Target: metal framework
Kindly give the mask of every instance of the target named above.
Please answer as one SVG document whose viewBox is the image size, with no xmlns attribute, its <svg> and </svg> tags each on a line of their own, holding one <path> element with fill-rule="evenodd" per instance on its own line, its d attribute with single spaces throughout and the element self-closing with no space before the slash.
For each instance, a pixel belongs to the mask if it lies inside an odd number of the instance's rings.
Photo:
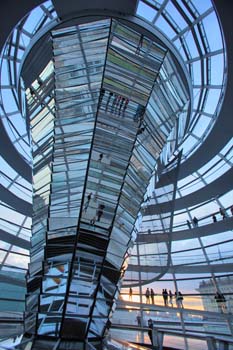
<svg viewBox="0 0 233 350">
<path fill-rule="evenodd" d="M 210 302 L 217 291 L 225 294 L 228 313 L 232 310 L 231 292 L 232 252 L 232 232 L 231 205 L 232 149 L 231 124 L 227 115 L 230 105 L 226 79 L 228 71 L 228 90 L 231 85 L 231 67 L 227 67 L 226 60 L 227 54 L 215 10 L 211 2 L 207 1 L 201 4 L 185 1 L 139 1 L 130 14 L 139 17 L 121 19 L 122 14 L 115 12 L 115 16 L 124 28 L 130 21 L 140 26 L 143 34 L 138 33 L 130 44 L 138 56 L 148 54 L 151 38 L 148 29 L 158 37 L 161 46 L 164 32 L 165 51 L 174 45 L 174 49 L 162 59 L 163 65 L 157 78 L 158 86 L 150 96 L 150 101 L 147 106 L 146 138 L 144 132 L 138 138 L 138 147 L 144 146 L 150 134 L 156 143 L 160 150 L 168 136 L 159 164 L 151 164 L 154 173 L 135 227 L 139 232 L 125 275 L 125 286 L 122 290 L 122 295 L 127 294 L 129 284 L 134 284 L 135 301 L 143 298 L 145 280 L 152 281 L 149 286 L 158 290 L 157 295 L 163 287 L 185 293 L 186 307 L 192 309 L 194 305 L 207 311 L 217 312 L 217 304 Z M 1 192 L 2 196 L 1 243 L 1 312 L 24 311 L 25 274 L 29 260 L 30 229 L 32 213 L 31 198 L 31 142 L 29 138 L 29 114 L 36 122 L 38 105 L 49 123 L 53 123 L 54 111 L 53 67 L 46 56 L 47 66 L 41 59 L 41 71 L 38 62 L 31 61 L 31 68 L 25 68 L 25 61 L 37 49 L 40 38 L 63 21 L 62 11 L 68 13 L 56 3 L 46 2 L 24 18 L 9 36 L 1 54 L 1 133 L 2 175 Z M 38 141 L 34 142 L 33 150 L 37 155 L 39 168 L 52 157 L 54 137 L 52 127 L 44 140 L 44 145 L 50 140 L 50 148 L 43 149 L 46 155 L 36 151 L 44 146 Z M 103 80 L 99 86 L 100 95 L 96 97 L 99 110 L 108 108 L 108 94 L 114 84 Z M 180 319 L 185 349 L 192 349 L 192 342 L 188 342 L 186 318 L 181 315 Z M 174 199 L 174 183 L 178 168 L 174 157 L 183 149 L 176 190 Z M 87 196 L 93 189 L 86 186 L 82 197 L 78 198 L 80 211 L 85 207 Z M 154 115 L 165 137 L 160 140 L 161 135 L 152 133 Z M 112 79 L 117 79 L 119 71 L 124 79 L 130 79 L 120 66 L 116 66 Z M 176 101 L 178 107 L 173 103 L 173 115 L 165 105 L 164 93 L 169 92 L 167 102 Z M 61 278 L 52 262 L 47 278 Z M 225 313 L 226 329 L 225 334 L 232 333 L 231 317 Z M 229 21 L 225 4 L 220 15 L 222 23 Z M 194 216 L 199 218 L 199 227 L 188 227 Z M 42 204 L 37 197 L 36 207 L 38 215 L 43 214 Z M 141 92 L 131 100 L 141 104 L 143 100 Z M 127 107 L 135 116 L 137 106 L 129 103 Z M 52 172 L 48 166 L 47 181 L 41 172 L 41 179 L 49 182 Z M 104 63 L 107 77 L 114 67 Z M 94 161 L 100 151 L 95 154 L 95 141 L 91 147 Z M 226 219 L 222 220 L 219 208 L 226 210 Z M 171 231 L 171 247 L 168 251 L 168 231 Z M 72 282 L 71 273 L 67 278 L 67 291 Z M 116 40 L 118 51 L 119 40 L 126 40 L 120 33 Z M 211 349 L 218 345 L 208 340 L 207 345 Z M 113 107 L 120 110 L 120 102 L 116 101 Z M 77 267 L 72 258 L 73 274 Z M 69 273 L 65 264 L 62 274 Z M 87 167 L 92 170 L 90 156 Z M 11 291 L 7 299 L 3 291 Z M 12 333 L 12 337 L 20 332 L 16 329 Z M 204 327 L 206 336 L 211 329 Z M 66 181 L 73 178 L 66 173 Z M 73 197 L 70 190 L 68 204 Z M 35 255 L 39 251 L 35 242 Z M 145 68 L 146 62 L 142 62 L 140 67 Z M 143 42 L 148 34 L 148 44 Z M 227 41 L 228 56 L 231 51 Z M 162 302 L 162 296 L 158 297 L 158 303 Z M 173 213 L 171 230 L 171 207 Z M 211 35 L 214 26 L 216 35 Z M 214 213 L 218 222 L 213 222 Z M 87 176 L 83 182 L 89 184 Z M 92 202 L 94 212 L 98 210 Z M 54 349 L 62 345 L 57 342 Z M 46 203 L 48 209 L 53 203 Z M 59 213 L 65 210 L 59 206 Z M 90 9 L 91 16 L 96 10 Z M 34 74 L 36 65 L 38 76 Z M 27 108 L 25 102 L 25 93 L 27 97 Z M 64 305 L 68 305 L 68 295 Z M 174 59 L 176 55 L 180 66 Z M 65 19 L 71 19 L 71 13 Z M 141 26 L 144 18 L 144 30 Z M 178 86 L 180 92 L 175 95 Z M 121 96 L 123 91 L 116 91 Z M 74 195 L 73 202 L 78 201 Z M 54 209 L 50 207 L 50 215 Z M 137 267 L 140 259 L 140 269 Z"/>
</svg>

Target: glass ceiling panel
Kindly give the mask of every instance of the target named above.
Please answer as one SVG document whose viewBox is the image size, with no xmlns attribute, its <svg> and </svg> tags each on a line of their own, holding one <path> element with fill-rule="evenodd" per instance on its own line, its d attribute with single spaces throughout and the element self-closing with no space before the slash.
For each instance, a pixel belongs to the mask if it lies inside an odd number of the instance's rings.
<svg viewBox="0 0 233 350">
<path fill-rule="evenodd" d="M 154 18 L 157 12 L 155 9 L 149 6 L 142 1 L 139 1 L 137 10 L 137 14 L 144 17 L 146 19 L 150 21 L 152 21 Z"/>
<path fill-rule="evenodd" d="M 194 0 L 188 5 L 192 8 L 194 8 L 201 14 L 207 11 L 212 5 L 212 4 L 211 0 L 204 0 L 206 1 L 198 0 Z"/>
<path fill-rule="evenodd" d="M 184 29 L 187 25 L 187 23 L 182 15 L 177 9 L 171 1 L 169 2 L 168 2 L 163 13 L 167 13 L 171 16 L 170 17 L 177 28 L 177 31 L 180 31 Z"/>
<path fill-rule="evenodd" d="M 223 68 L 224 63 L 224 59 L 223 54 L 218 54 L 220 55 L 215 55 L 211 56 L 211 61 L 210 59 L 211 65 L 211 84 L 215 85 L 219 85 L 222 84 L 223 78 L 224 66 Z M 218 68 L 218 69 L 215 68 L 219 67 Z"/>
<path fill-rule="evenodd" d="M 188 32 L 185 38 L 185 39 L 189 49 L 189 54 L 190 52 L 191 58 L 199 57 L 198 56 L 199 54 L 196 42 L 195 42 L 192 32 Z"/>
<path fill-rule="evenodd" d="M 203 129 L 203 127 L 207 128 L 210 123 L 211 123 L 210 118 L 205 116 L 206 115 L 200 115 L 198 119 L 197 118 L 197 122 L 194 126 L 192 132 L 194 136 L 199 137 L 199 136 Z"/>
<path fill-rule="evenodd" d="M 207 0 L 204 4 L 199 1 L 187 3 L 184 5 L 182 1 L 179 1 L 179 6 L 170 1 L 171 2 L 166 3 L 165 9 L 158 17 L 154 25 L 160 29 L 164 27 L 161 21 L 166 20 L 162 16 L 166 14 L 172 21 L 176 22 L 177 30 L 180 25 L 183 28 L 187 28 L 187 30 L 183 32 L 181 30 L 180 38 L 174 35 L 175 40 L 174 43 L 187 63 L 187 67 L 190 71 L 189 66 L 189 59 L 192 57 L 196 59 L 201 58 L 197 45 L 201 45 L 200 47 L 203 53 L 210 51 L 214 51 L 223 47 L 222 39 L 220 29 L 214 12 L 213 11 L 211 2 Z M 198 63 L 192 63 L 196 66 L 195 70 L 190 64 L 191 72 L 193 69 L 194 84 L 199 84 L 204 82 L 203 77 L 201 78 L 200 73 L 201 71 Z M 150 19 L 147 14 L 149 3 L 148 1 L 146 5 L 143 1 L 140 1 L 138 7 L 138 14 L 146 18 L 150 21 L 152 21 L 152 15 Z M 187 22 L 177 9 L 180 5 L 181 7 L 191 21 L 191 22 L 198 21 L 198 24 L 195 24 L 193 31 L 189 30 Z M 188 148 L 184 143 L 184 155 L 191 154 L 200 143 L 201 142 L 195 142 L 190 139 Z M 217 105 L 219 104 L 220 95 L 213 90 L 209 89 L 217 96 L 210 101 L 214 101 L 214 105 L 211 109 L 211 111 L 208 106 L 208 112 L 213 114 Z M 214 122 L 208 124 L 207 128 L 203 128 L 202 132 L 199 136 L 207 137 L 206 129 L 210 130 Z M 217 31 L 217 39 L 215 45 L 212 42 L 214 37 L 210 33 L 214 27 Z M 170 24 L 165 24 L 166 30 L 163 32 L 169 32 Z M 213 68 L 213 72 L 217 71 L 216 66 L 212 63 L 210 68 Z M 200 103 L 201 94 L 198 99 L 196 94 L 196 104 Z M 223 85 L 223 79 L 219 78 L 219 85 Z M 219 77 L 223 76 L 224 69 L 223 66 Z M 206 14 L 202 17 L 198 17 L 204 12 Z M 154 5 L 160 7 L 160 4 Z M 143 7 L 145 7 L 144 13 L 143 11 Z M 208 104 L 210 106 L 209 101 Z"/>
<path fill-rule="evenodd" d="M 222 37 L 220 29 L 218 20 L 216 15 L 213 11 L 208 17 L 204 18 L 202 22 L 208 39 L 208 43 L 210 47 L 210 51 L 214 51 L 222 48 Z M 212 30 L 213 30 L 214 27 L 215 29 L 214 35 L 211 34 L 213 34 Z"/>
<path fill-rule="evenodd" d="M 219 89 L 213 89 L 208 91 L 207 99 L 205 103 L 204 112 L 208 113 L 213 114 L 216 112 L 217 104 L 217 102 L 221 95 L 222 91 Z"/>
</svg>

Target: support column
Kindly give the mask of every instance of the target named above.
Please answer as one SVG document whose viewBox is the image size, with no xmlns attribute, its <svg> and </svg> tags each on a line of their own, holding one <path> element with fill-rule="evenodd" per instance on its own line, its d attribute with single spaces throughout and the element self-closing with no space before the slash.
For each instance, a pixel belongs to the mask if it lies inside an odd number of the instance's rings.
<svg viewBox="0 0 233 350">
<path fill-rule="evenodd" d="M 208 350 L 217 350 L 215 339 L 212 337 L 208 337 L 206 338 L 207 342 Z"/>
<path fill-rule="evenodd" d="M 160 331 L 159 331 L 155 328 L 153 328 L 152 333 L 152 343 L 153 343 L 152 347 L 153 349 L 162 350 L 163 348 L 163 343 L 164 333 Z"/>
<path fill-rule="evenodd" d="M 228 350 L 229 348 L 229 343 L 225 341 L 219 341 L 219 350 Z"/>
</svg>

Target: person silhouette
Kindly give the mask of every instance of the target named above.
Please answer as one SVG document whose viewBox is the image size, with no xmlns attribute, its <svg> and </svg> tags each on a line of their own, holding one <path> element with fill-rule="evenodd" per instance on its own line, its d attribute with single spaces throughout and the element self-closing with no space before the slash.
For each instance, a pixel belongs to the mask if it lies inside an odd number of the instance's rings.
<svg viewBox="0 0 233 350">
<path fill-rule="evenodd" d="M 97 217 L 97 221 L 101 221 L 100 220 L 103 214 L 103 209 L 104 211 L 105 205 L 104 204 L 100 204 L 96 213 Z"/>
<path fill-rule="evenodd" d="M 148 321 L 148 329 L 149 327 L 148 331 L 148 335 L 150 339 L 152 346 L 153 344 L 153 338 L 152 334 L 153 328 L 153 322 L 150 318 Z"/>
<path fill-rule="evenodd" d="M 89 206 L 92 195 L 92 192 L 87 195 L 87 200 L 85 204 L 84 211 L 86 212 Z"/>
<path fill-rule="evenodd" d="M 154 296 L 155 294 L 153 289 L 151 287 L 150 293 L 151 299 L 151 303 L 154 304 Z"/>
<path fill-rule="evenodd" d="M 220 207 L 219 210 L 219 212 L 222 217 L 222 219 L 225 219 L 226 217 L 226 210 L 225 209 Z"/>
<path fill-rule="evenodd" d="M 194 216 L 192 220 L 193 221 L 193 225 L 194 227 L 198 227 L 198 219 Z"/>
<path fill-rule="evenodd" d="M 164 302 L 164 306 L 168 306 L 168 294 L 167 289 L 163 289 L 162 294 Z"/>
<path fill-rule="evenodd" d="M 100 163 L 103 158 L 103 153 L 101 153 L 100 152 L 98 161 L 100 161 Z"/>
<path fill-rule="evenodd" d="M 148 287 L 146 290 L 145 297 L 146 295 L 146 303 L 149 304 L 150 302 L 150 292 Z"/>
<path fill-rule="evenodd" d="M 129 289 L 129 301 L 133 301 L 132 300 L 133 291 L 131 287 Z"/>
<path fill-rule="evenodd" d="M 173 295 L 171 290 L 169 290 L 169 303 L 173 308 Z"/>
</svg>

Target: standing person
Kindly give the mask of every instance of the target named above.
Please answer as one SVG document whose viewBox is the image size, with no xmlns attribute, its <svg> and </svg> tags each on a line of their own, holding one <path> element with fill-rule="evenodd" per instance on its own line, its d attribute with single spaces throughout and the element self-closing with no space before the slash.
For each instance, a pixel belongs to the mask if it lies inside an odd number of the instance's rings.
<svg viewBox="0 0 233 350">
<path fill-rule="evenodd" d="M 215 297 L 214 297 L 218 307 L 218 311 L 222 312 L 221 303 L 221 294 L 218 292 L 216 292 Z"/>
<path fill-rule="evenodd" d="M 233 216 L 233 204 L 230 208 L 231 215 Z"/>
<path fill-rule="evenodd" d="M 187 225 L 190 230 L 191 228 L 191 224 L 189 220 L 185 221 L 187 222 Z"/>
<path fill-rule="evenodd" d="M 218 306 L 218 310 L 222 313 L 226 312 L 226 301 L 225 296 L 221 293 L 220 292 L 216 292 L 215 296 L 215 300 Z"/>
<path fill-rule="evenodd" d="M 91 226 L 92 225 L 95 225 L 96 217 L 94 216 L 90 221 Z"/>
<path fill-rule="evenodd" d="M 100 204 L 96 213 L 97 217 L 97 221 L 101 221 L 100 220 L 103 214 L 103 209 L 104 211 L 105 205 L 104 204 Z"/>
<path fill-rule="evenodd" d="M 183 300 L 184 298 L 182 293 L 180 292 L 178 292 L 178 298 L 180 307 L 184 308 L 183 304 Z"/>
<path fill-rule="evenodd" d="M 127 108 L 129 101 L 128 97 L 127 99 L 126 97 L 124 106 L 123 109 L 124 112 Z"/>
<path fill-rule="evenodd" d="M 168 306 L 168 293 L 166 289 L 163 289 L 162 294 L 164 302 L 164 306 Z"/>
<path fill-rule="evenodd" d="M 108 97 L 105 110 L 109 109 L 108 108 L 108 106 L 113 95 L 113 92 L 109 92 L 109 97 Z"/>
<path fill-rule="evenodd" d="M 179 307 L 179 303 L 177 293 L 175 290 L 174 297 L 175 295 L 176 306 Z"/>
<path fill-rule="evenodd" d="M 151 303 L 154 304 L 154 296 L 155 294 L 153 289 L 151 287 L 150 293 L 151 299 Z"/>
<path fill-rule="evenodd" d="M 92 192 L 87 195 L 87 200 L 85 204 L 84 211 L 86 212 L 89 206 L 90 201 L 92 196 Z"/>
<path fill-rule="evenodd" d="M 153 326 L 153 322 L 150 318 L 148 321 L 148 326 L 149 330 L 148 331 L 148 335 L 150 339 L 152 346 L 153 344 L 153 338 L 152 334 Z"/>
<path fill-rule="evenodd" d="M 215 214 L 213 214 L 212 217 L 214 223 L 217 222 L 217 219 Z"/>
<path fill-rule="evenodd" d="M 138 310 L 136 318 L 138 326 L 142 326 L 141 321 L 141 315 L 139 311 Z"/>
<path fill-rule="evenodd" d="M 173 295 L 171 290 L 169 290 L 169 303 L 173 308 Z"/>
<path fill-rule="evenodd" d="M 176 293 L 178 294 L 175 293 L 176 297 L 176 303 L 177 307 L 183 307 L 181 308 L 185 307 L 183 305 L 183 296 L 181 292 Z"/>
<path fill-rule="evenodd" d="M 225 219 L 226 217 L 226 213 L 225 209 L 220 207 L 219 210 L 219 212 L 222 217 L 222 219 Z"/>
<path fill-rule="evenodd" d="M 165 296 L 164 292 L 165 294 L 165 289 L 162 289 L 162 295 L 164 303 L 164 307 L 165 305 Z"/>
<path fill-rule="evenodd" d="M 98 161 L 101 162 L 103 158 L 103 153 L 101 153 L 100 152 Z"/>
<path fill-rule="evenodd" d="M 133 293 L 131 286 L 129 289 L 129 301 L 132 301 L 132 297 Z"/>
<path fill-rule="evenodd" d="M 146 303 L 149 304 L 150 302 L 150 292 L 148 287 L 146 290 L 145 297 L 146 295 Z"/>
<path fill-rule="evenodd" d="M 198 219 L 194 216 L 192 220 L 193 221 L 193 225 L 194 227 L 198 227 Z"/>
</svg>

